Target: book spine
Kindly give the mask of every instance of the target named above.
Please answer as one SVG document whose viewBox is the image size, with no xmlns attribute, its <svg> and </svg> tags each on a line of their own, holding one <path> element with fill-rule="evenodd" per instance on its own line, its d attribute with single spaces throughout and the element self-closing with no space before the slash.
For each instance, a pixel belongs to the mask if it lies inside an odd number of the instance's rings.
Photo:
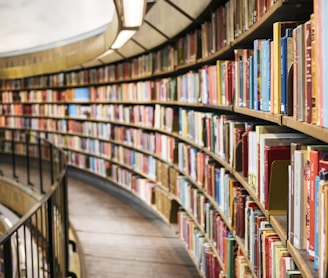
<svg viewBox="0 0 328 278">
<path fill-rule="evenodd" d="M 263 40 L 261 43 L 261 94 L 260 109 L 265 112 L 270 112 L 270 81 L 270 74 L 271 76 L 270 69 L 271 69 L 270 60 L 271 56 L 270 51 L 270 40 Z"/>
<path fill-rule="evenodd" d="M 260 54 L 261 56 L 260 48 L 260 44 L 261 46 L 260 40 L 256 39 L 253 43 L 254 47 L 254 74 L 253 72 L 254 82 L 253 98 L 254 102 L 253 109 L 256 110 L 260 110 L 261 87 L 261 61 Z"/>
<path fill-rule="evenodd" d="M 322 56 L 322 60 L 320 60 L 322 64 L 322 71 L 323 76 L 322 80 L 323 84 L 322 93 L 322 126 L 328 129 L 328 77 L 327 79 L 328 73 L 328 56 L 327 52 L 328 44 L 328 39 L 327 20 L 327 16 L 326 12 L 328 11 L 328 2 L 326 1 L 321 1 L 321 10 L 320 10 L 322 14 L 321 19 L 322 33 L 321 38 L 322 42 L 321 49 Z"/>
<path fill-rule="evenodd" d="M 318 66 L 317 55 L 317 48 L 316 31 L 317 33 L 316 26 L 316 20 L 315 13 L 312 13 L 311 16 L 311 58 L 312 63 L 311 65 L 312 85 L 312 97 L 311 102 L 312 106 L 311 123 L 313 124 L 317 124 L 318 114 L 318 108 L 317 95 L 318 91 L 317 87 L 318 85 L 317 81 L 318 73 L 317 64 Z"/>
</svg>

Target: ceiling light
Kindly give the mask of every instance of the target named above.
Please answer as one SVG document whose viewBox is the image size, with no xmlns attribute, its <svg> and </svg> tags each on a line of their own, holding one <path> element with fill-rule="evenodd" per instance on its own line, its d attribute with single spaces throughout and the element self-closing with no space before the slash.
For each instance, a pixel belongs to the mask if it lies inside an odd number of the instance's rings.
<svg viewBox="0 0 328 278">
<path fill-rule="evenodd" d="M 121 47 L 135 34 L 136 30 L 121 30 L 115 40 L 112 46 L 110 47 L 113 49 L 117 49 Z"/>
<path fill-rule="evenodd" d="M 145 10 L 145 1 L 143 0 L 122 0 L 123 8 L 123 26 L 126 27 L 136 27 L 141 26 L 142 23 Z"/>
</svg>

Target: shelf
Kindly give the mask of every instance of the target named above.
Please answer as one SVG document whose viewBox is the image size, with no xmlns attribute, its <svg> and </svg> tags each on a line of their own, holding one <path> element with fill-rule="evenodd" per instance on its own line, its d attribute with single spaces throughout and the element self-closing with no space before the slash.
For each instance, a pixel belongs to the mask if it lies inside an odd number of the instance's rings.
<svg viewBox="0 0 328 278">
<path fill-rule="evenodd" d="M 316 138 L 324 142 L 328 143 L 328 129 L 323 128 L 310 123 L 302 122 L 296 120 L 292 117 L 288 116 L 283 116 L 282 121 L 283 125 L 296 130 L 303 133 Z"/>
<path fill-rule="evenodd" d="M 274 115 L 267 112 L 264 112 L 247 108 L 235 107 L 234 105 L 233 110 L 234 112 L 248 116 L 271 122 L 280 125 L 282 125 L 282 116 L 280 115 Z"/>
<path fill-rule="evenodd" d="M 288 237 L 287 236 L 287 215 L 269 215 L 269 220 L 271 224 L 272 225 L 279 236 L 284 245 L 287 245 L 287 241 Z"/>
</svg>

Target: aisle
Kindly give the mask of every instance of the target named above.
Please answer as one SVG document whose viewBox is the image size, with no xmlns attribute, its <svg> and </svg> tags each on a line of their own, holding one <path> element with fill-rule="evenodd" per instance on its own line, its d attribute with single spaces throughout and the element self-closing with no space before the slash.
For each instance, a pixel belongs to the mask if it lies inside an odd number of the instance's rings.
<svg viewBox="0 0 328 278">
<path fill-rule="evenodd" d="M 69 210 L 70 222 L 75 230 L 81 245 L 85 266 L 85 278 L 120 278 L 124 277 L 175 278 L 200 277 L 189 256 L 183 244 L 173 232 L 171 228 L 154 213 L 137 201 L 119 191 L 114 186 L 108 193 L 89 185 L 85 178 L 74 178 L 70 174 L 68 180 Z"/>
</svg>

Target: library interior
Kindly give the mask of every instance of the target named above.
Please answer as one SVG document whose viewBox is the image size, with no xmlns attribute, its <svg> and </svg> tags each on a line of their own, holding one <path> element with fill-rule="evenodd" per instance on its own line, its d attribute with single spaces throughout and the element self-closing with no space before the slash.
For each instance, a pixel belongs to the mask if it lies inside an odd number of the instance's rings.
<svg viewBox="0 0 328 278">
<path fill-rule="evenodd" d="M 0 52 L 0 278 L 57 277 L 87 278 L 92 277 L 249 278 L 328 277 L 328 27 L 328 0 L 316 0 L 56 0 L 2 0 L 0 4 L 1 37 Z"/>
</svg>

